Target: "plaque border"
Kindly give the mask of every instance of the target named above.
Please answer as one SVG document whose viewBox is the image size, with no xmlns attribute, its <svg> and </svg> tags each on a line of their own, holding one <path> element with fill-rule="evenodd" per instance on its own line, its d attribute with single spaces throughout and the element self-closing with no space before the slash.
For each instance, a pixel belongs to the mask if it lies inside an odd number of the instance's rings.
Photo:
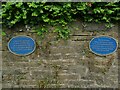
<svg viewBox="0 0 120 90">
<path fill-rule="evenodd" d="M 13 37 L 9 40 L 9 41 L 7 45 L 9 51 L 14 54 L 20 56 L 26 56 L 33 53 L 35 51 L 36 47 L 36 43 L 34 39 L 32 37 L 24 35 L 18 35 Z M 9 44 L 13 38 L 20 37 L 21 36 L 26 37 L 32 39 L 32 41 L 33 41 L 35 46 L 34 49 L 33 51 L 32 49 L 32 52 L 25 54 L 17 54 L 12 51 L 11 50 L 9 46 Z"/>
<path fill-rule="evenodd" d="M 97 55 L 101 56 L 105 56 L 110 55 L 116 52 L 118 48 L 118 40 L 111 36 L 104 35 L 100 35 L 95 37 L 94 37 L 90 40 L 89 44 L 89 48 L 91 52 Z M 117 45 L 115 50 L 114 51 L 114 52 L 107 54 L 102 54 L 104 55 L 100 54 L 93 52 L 93 50 L 91 50 L 90 45 L 91 41 L 96 38 L 103 37 L 103 36 L 111 38 L 115 40 Z"/>
</svg>

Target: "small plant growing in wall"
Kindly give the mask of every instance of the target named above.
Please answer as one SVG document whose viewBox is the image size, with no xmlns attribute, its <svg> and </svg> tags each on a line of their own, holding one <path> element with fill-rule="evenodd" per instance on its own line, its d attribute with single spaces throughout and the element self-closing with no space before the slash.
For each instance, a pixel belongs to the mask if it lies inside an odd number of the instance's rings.
<svg viewBox="0 0 120 90">
<path fill-rule="evenodd" d="M 6 33 L 2 31 L 2 36 L 6 36 Z"/>
</svg>

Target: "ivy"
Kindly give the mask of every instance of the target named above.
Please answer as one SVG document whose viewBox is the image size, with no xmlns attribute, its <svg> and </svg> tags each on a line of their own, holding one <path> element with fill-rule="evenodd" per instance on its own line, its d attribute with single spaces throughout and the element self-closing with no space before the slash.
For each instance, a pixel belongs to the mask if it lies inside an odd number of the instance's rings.
<svg viewBox="0 0 120 90">
<path fill-rule="evenodd" d="M 2 31 L 2 36 L 6 36 L 6 33 Z"/>
<path fill-rule="evenodd" d="M 109 24 L 111 24 L 111 22 L 116 22 L 120 20 L 120 6 L 119 2 L 81 2 L 43 2 L 3 2 L 2 5 L 2 14 L 3 26 L 11 28 L 15 26 L 15 25 L 19 23 L 23 23 L 24 25 L 29 24 L 35 25 L 40 24 L 41 24 L 41 26 L 38 30 L 38 28 L 36 28 L 37 33 L 42 37 L 43 37 L 43 34 L 48 32 L 49 30 L 44 26 L 42 25 L 48 25 L 55 26 L 56 29 L 52 31 L 55 33 L 57 33 L 59 38 L 63 38 L 65 39 L 69 37 L 70 30 L 67 27 L 68 23 L 76 19 L 77 18 L 82 18 L 84 21 L 89 22 L 105 22 Z M 112 25 L 107 25 L 105 26 L 109 27 Z"/>
</svg>

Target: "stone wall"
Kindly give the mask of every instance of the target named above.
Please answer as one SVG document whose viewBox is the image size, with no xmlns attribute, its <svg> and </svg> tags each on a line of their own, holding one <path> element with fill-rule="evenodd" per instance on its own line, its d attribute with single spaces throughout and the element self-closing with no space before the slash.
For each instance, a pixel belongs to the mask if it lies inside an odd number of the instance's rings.
<svg viewBox="0 0 120 90">
<path fill-rule="evenodd" d="M 2 35 L 0 35 L 0 89 L 2 89 Z M 1 31 L 3 30 L 0 30 L 0 33 L 3 33 Z M 1 28 L 1 24 L 0 26 Z M 1 19 L 1 18 L 0 17 L 0 19 Z"/>
<path fill-rule="evenodd" d="M 114 53 L 110 55 L 104 56 L 99 56 L 92 53 L 89 48 L 89 43 L 92 38 L 97 36 L 104 35 L 111 36 L 118 40 L 118 26 L 116 25 L 109 29 L 104 28 L 104 24 L 86 23 L 80 22 L 79 20 L 70 24 L 70 28 L 71 32 L 70 39 L 66 40 L 57 40 L 55 39 L 55 35 L 52 33 L 47 34 L 43 40 L 41 41 L 40 37 L 36 35 L 37 34 L 30 31 L 20 32 L 18 32 L 21 27 L 19 29 L 18 27 L 13 30 L 6 30 L 4 31 L 8 34 L 7 35 L 3 37 L 3 41 L 2 46 L 3 44 L 2 53 L 3 62 L 2 65 L 3 69 L 2 78 L 2 82 L 3 88 L 56 88 L 118 88 L 118 58 L 117 51 Z M 26 35 L 32 37 L 36 42 L 37 47 L 34 53 L 31 54 L 27 56 L 18 56 L 13 54 L 9 52 L 7 47 L 7 43 L 12 37 L 17 35 Z M 55 27 L 50 27 L 51 31 Z"/>
</svg>

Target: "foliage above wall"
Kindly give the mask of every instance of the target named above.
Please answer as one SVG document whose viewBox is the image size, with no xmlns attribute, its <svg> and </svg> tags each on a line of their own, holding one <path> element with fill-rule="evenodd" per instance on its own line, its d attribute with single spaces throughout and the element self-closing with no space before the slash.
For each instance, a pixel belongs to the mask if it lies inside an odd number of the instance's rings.
<svg viewBox="0 0 120 90">
<path fill-rule="evenodd" d="M 14 25 L 18 23 L 29 24 L 35 25 L 36 24 L 41 23 L 43 26 L 42 32 L 46 32 L 46 30 L 44 30 L 44 26 L 46 24 L 52 25 L 54 26 L 61 25 L 62 28 L 64 28 L 64 30 L 61 30 L 57 29 L 53 32 L 57 32 L 59 33 L 59 37 L 63 38 L 63 37 L 68 35 L 69 33 L 69 29 L 68 31 L 66 25 L 70 22 L 77 18 L 82 18 L 84 21 L 89 22 L 107 22 L 107 23 L 119 21 L 120 19 L 120 6 L 119 2 L 111 3 L 113 2 L 89 2 L 91 3 L 85 2 L 63 2 L 31 2 L 8 2 L 2 4 L 2 11 L 3 25 L 8 27 L 10 28 L 14 26 Z"/>
</svg>

